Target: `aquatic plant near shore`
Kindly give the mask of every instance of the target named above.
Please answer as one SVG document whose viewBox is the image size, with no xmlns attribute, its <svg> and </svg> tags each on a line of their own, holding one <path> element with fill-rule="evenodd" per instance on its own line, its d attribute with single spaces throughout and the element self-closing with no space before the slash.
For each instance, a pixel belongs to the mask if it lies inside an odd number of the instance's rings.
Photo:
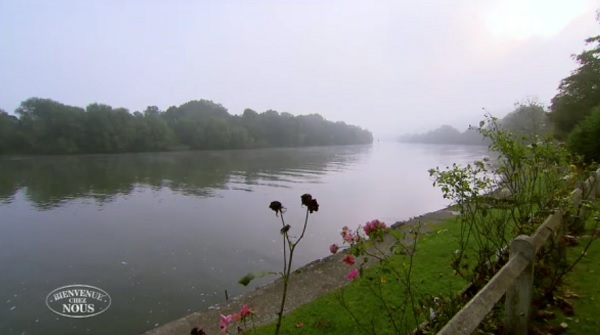
<svg viewBox="0 0 600 335">
<path fill-rule="evenodd" d="M 280 232 L 282 236 L 283 244 L 283 270 L 280 274 L 283 279 L 283 291 L 275 330 L 275 334 L 279 334 L 281 327 L 283 315 L 291 271 L 294 252 L 297 246 L 304 236 L 307 228 L 309 214 L 319 211 L 319 205 L 316 198 L 309 194 L 303 194 L 301 197 L 301 205 L 307 208 L 304 222 L 300 236 L 294 241 L 289 234 L 291 225 L 285 223 L 284 216 L 286 209 L 280 201 L 274 201 L 270 203 L 269 208 L 275 212 L 276 216 L 280 218 L 282 225 Z M 271 274 L 277 274 L 274 272 L 255 272 L 247 274 L 238 282 L 246 287 L 254 279 Z M 337 252 L 337 245 L 332 245 L 329 250 L 333 253 Z"/>
</svg>

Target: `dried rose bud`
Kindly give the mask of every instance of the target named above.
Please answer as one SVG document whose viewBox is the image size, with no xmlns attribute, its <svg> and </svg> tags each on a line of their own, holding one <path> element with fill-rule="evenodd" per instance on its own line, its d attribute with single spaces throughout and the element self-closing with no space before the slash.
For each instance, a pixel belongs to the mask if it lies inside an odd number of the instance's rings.
<svg viewBox="0 0 600 335">
<path fill-rule="evenodd" d="M 307 207 L 310 213 L 312 213 L 318 211 L 319 207 L 319 205 L 316 198 L 315 199 L 311 199 Z"/>
<path fill-rule="evenodd" d="M 339 249 L 339 246 L 337 244 L 334 244 L 330 245 L 329 249 L 332 254 L 336 254 Z"/>
<path fill-rule="evenodd" d="M 308 207 L 312 199 L 312 196 L 309 194 L 303 194 L 301 197 L 301 201 L 302 205 L 303 205 Z"/>
<path fill-rule="evenodd" d="M 276 201 L 274 201 L 270 203 L 269 208 L 274 211 L 275 211 L 276 215 L 281 212 L 282 212 L 284 208 L 281 203 L 282 202 Z"/>
</svg>

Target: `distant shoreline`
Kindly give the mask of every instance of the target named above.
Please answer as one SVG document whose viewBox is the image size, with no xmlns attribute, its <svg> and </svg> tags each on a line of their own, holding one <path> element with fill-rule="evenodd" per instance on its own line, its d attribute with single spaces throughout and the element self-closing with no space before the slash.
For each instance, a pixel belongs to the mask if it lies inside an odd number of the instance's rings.
<svg viewBox="0 0 600 335">
<path fill-rule="evenodd" d="M 322 145 L 292 146 L 270 146 L 247 148 L 233 148 L 211 149 L 192 149 L 188 148 L 182 149 L 165 150 L 155 151 L 141 151 L 119 152 L 107 152 L 85 153 L 66 153 L 44 154 L 0 154 L 0 158 L 23 158 L 46 157 L 54 157 L 75 156 L 79 157 L 88 156 L 120 155 L 141 154 L 175 153 L 211 152 L 222 151 L 228 152 L 241 151 L 245 152 L 255 150 L 282 149 L 296 149 L 313 148 L 336 147 L 361 146 L 369 146 L 374 144 L 372 143 L 358 143 L 354 144 L 344 144 Z"/>
<path fill-rule="evenodd" d="M 477 146 L 488 146 L 488 144 L 486 143 L 460 143 L 446 142 L 428 142 L 420 141 L 396 140 L 397 143 L 414 144 L 421 144 L 442 145 L 455 145 L 460 146 L 464 145 Z"/>
</svg>

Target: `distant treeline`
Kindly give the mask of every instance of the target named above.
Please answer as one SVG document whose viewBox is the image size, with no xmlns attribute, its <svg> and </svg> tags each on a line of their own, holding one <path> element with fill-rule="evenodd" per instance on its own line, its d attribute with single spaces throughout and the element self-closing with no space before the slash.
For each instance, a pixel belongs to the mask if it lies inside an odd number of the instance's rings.
<svg viewBox="0 0 600 335">
<path fill-rule="evenodd" d="M 447 125 L 444 125 L 436 129 L 422 134 L 403 135 L 398 138 L 399 142 L 416 143 L 427 143 L 450 144 L 483 144 L 484 139 L 483 138 L 476 129 L 467 129 L 466 131 L 462 132 L 451 126 Z"/>
<path fill-rule="evenodd" d="M 542 105 L 536 101 L 529 101 L 526 103 L 517 103 L 514 111 L 497 121 L 500 127 L 517 135 L 526 136 L 530 138 L 535 135 L 540 136 L 547 136 L 551 134 L 553 128 L 549 120 L 549 116 Z M 481 135 L 476 127 L 470 127 L 462 133 L 452 126 L 444 125 L 436 129 L 422 134 L 403 135 L 398 138 L 399 142 L 420 143 L 459 144 L 489 144 L 487 140 Z"/>
<path fill-rule="evenodd" d="M 230 115 L 225 107 L 207 100 L 191 101 L 177 107 L 173 106 L 164 111 L 150 105 L 144 112 L 131 113 L 126 109 L 95 103 L 84 108 L 69 106 L 49 99 L 31 98 L 21 103 L 14 116 L 0 110 L 0 154 L 64 154 L 87 153 L 109 153 L 198 149 L 233 149 L 271 147 L 289 147 L 358 144 L 372 143 L 373 138 L 371 133 L 356 126 L 326 120 L 318 114 L 295 116 L 270 110 L 260 114 L 248 108 L 240 115 Z"/>
</svg>

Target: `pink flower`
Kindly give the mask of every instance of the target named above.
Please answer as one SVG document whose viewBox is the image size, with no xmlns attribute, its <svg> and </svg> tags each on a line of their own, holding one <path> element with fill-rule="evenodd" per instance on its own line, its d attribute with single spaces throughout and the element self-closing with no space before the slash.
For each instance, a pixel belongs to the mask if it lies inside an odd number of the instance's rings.
<svg viewBox="0 0 600 335">
<path fill-rule="evenodd" d="M 231 315 L 225 315 L 221 314 L 220 317 L 220 319 L 219 326 L 222 333 L 226 333 L 228 325 L 233 321 L 233 319 Z"/>
<path fill-rule="evenodd" d="M 343 260 L 343 262 L 350 266 L 353 266 L 355 264 L 355 260 L 354 256 L 350 255 L 347 255 Z"/>
<path fill-rule="evenodd" d="M 371 233 L 371 228 L 370 223 L 367 222 L 367 223 L 364 228 L 363 228 L 366 235 L 369 236 Z"/>
<path fill-rule="evenodd" d="M 339 248 L 340 247 L 336 244 L 331 244 L 333 245 L 330 245 L 329 249 L 332 254 L 336 254 Z"/>
<path fill-rule="evenodd" d="M 385 231 L 387 230 L 387 227 L 385 223 L 381 222 L 378 220 L 372 220 L 371 222 L 367 222 L 364 228 L 363 228 L 366 235 L 369 236 L 374 233 Z"/>
<path fill-rule="evenodd" d="M 345 225 L 342 229 L 341 235 L 343 239 L 344 237 L 345 239 L 345 237 L 349 232 L 350 234 L 350 229 L 346 226 Z"/>
<path fill-rule="evenodd" d="M 357 279 L 360 275 L 359 271 L 355 268 L 348 274 L 347 278 L 350 280 L 354 280 Z"/>
<path fill-rule="evenodd" d="M 241 319 L 241 315 L 239 313 L 235 313 L 231 315 L 232 319 L 232 321 L 237 322 L 239 322 Z"/>
<path fill-rule="evenodd" d="M 252 309 L 251 309 L 249 305 L 245 304 L 242 307 L 240 312 L 241 318 L 244 318 L 254 313 Z"/>
<path fill-rule="evenodd" d="M 346 226 L 344 226 L 342 230 L 341 235 L 345 242 L 349 243 L 350 244 L 354 242 L 354 236 L 351 230 Z"/>
</svg>

